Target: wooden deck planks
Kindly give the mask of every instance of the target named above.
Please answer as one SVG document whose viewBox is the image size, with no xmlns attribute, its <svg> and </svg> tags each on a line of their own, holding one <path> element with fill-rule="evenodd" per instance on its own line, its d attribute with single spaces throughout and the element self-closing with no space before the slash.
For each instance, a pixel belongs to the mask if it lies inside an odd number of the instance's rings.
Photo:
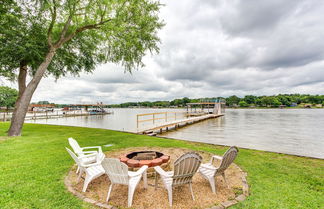
<svg viewBox="0 0 324 209">
<path fill-rule="evenodd" d="M 215 118 L 223 116 L 223 114 L 209 114 L 201 116 L 187 118 L 173 121 L 166 122 L 161 124 L 157 124 L 154 126 L 144 128 L 140 130 L 138 130 L 138 133 L 142 134 L 146 134 L 148 132 L 152 133 L 151 132 L 153 131 L 165 129 L 167 130 L 172 127 L 177 127 L 194 123 L 204 120 L 212 118 Z"/>
</svg>

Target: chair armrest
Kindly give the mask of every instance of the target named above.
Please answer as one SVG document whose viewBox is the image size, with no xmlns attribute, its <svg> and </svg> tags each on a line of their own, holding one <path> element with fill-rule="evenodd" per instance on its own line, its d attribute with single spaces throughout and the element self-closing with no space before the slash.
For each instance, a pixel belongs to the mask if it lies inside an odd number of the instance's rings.
<svg viewBox="0 0 324 209">
<path fill-rule="evenodd" d="M 78 154 L 96 154 L 99 152 L 95 151 L 83 151 L 81 152 L 76 153 Z"/>
<path fill-rule="evenodd" d="M 202 168 L 209 170 L 215 171 L 217 168 L 212 165 L 206 164 L 201 164 L 199 169 Z"/>
<path fill-rule="evenodd" d="M 219 160 L 222 160 L 224 158 L 221 156 L 215 155 L 211 157 L 217 159 Z"/>
<path fill-rule="evenodd" d="M 95 166 L 101 165 L 101 162 L 95 162 L 97 163 L 93 163 L 87 164 L 81 163 L 82 166 L 86 168 L 92 167 Z"/>
<path fill-rule="evenodd" d="M 215 158 L 216 159 L 221 160 L 224 158 L 221 156 L 215 155 L 211 157 L 210 163 L 212 164 Z"/>
<path fill-rule="evenodd" d="M 159 175 L 167 177 L 171 177 L 174 176 L 170 174 L 163 170 L 160 166 L 158 166 L 154 167 L 155 170 Z"/>
<path fill-rule="evenodd" d="M 80 159 L 82 159 L 92 157 L 96 157 L 97 155 L 97 153 L 93 153 L 91 154 L 90 154 L 78 157 Z"/>
<path fill-rule="evenodd" d="M 137 171 L 133 173 L 132 173 L 127 174 L 131 177 L 133 177 L 141 175 L 147 170 L 148 166 L 146 165 L 143 166 Z"/>
<path fill-rule="evenodd" d="M 83 147 L 81 148 L 82 150 L 87 149 L 98 149 L 99 152 L 102 152 L 101 146 L 92 146 L 90 147 Z"/>
</svg>

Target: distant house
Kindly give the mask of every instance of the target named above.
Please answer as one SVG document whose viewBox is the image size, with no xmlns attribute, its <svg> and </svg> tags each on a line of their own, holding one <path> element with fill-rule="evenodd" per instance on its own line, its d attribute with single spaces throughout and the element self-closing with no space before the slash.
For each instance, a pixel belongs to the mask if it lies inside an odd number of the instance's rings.
<svg viewBox="0 0 324 209">
<path fill-rule="evenodd" d="M 316 104 L 317 109 L 318 108 L 322 108 L 324 106 L 321 104 Z"/>
</svg>

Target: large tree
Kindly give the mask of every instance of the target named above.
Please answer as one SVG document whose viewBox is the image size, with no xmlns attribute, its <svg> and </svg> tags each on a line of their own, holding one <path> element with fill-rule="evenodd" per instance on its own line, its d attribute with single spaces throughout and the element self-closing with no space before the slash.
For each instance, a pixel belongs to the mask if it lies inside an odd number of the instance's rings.
<svg viewBox="0 0 324 209">
<path fill-rule="evenodd" d="M 152 53 L 158 51 L 158 41 L 157 32 L 163 25 L 158 16 L 160 4 L 153 0 L 0 0 L 0 75 L 12 80 L 18 81 L 19 93 L 8 134 L 10 136 L 20 135 L 26 113 L 33 94 L 42 78 L 51 75 L 57 78 L 68 74 L 77 75 L 82 71 L 92 72 L 97 64 L 109 62 L 122 64 L 127 71 L 143 66 L 142 59 L 148 51 Z M 30 81 L 27 83 L 28 75 L 30 75 Z"/>
</svg>

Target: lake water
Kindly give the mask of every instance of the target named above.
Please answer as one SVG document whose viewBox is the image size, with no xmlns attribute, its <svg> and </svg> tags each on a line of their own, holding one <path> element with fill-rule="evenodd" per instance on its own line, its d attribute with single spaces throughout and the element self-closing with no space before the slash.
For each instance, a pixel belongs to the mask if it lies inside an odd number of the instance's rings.
<svg viewBox="0 0 324 209">
<path fill-rule="evenodd" d="M 240 147 L 306 156 L 320 158 L 324 158 L 324 109 L 227 109 L 224 117 L 206 120 L 198 123 L 181 128 L 176 131 L 171 131 L 163 134 L 160 136 L 178 139 L 222 145 L 234 145 Z M 136 119 L 136 115 L 142 113 L 162 112 L 166 111 L 173 112 L 177 111 L 180 112 L 185 110 L 165 109 L 113 109 L 114 114 L 101 116 L 93 116 L 71 117 L 52 119 L 29 121 L 35 123 L 66 125 L 100 128 L 134 132 L 137 130 Z"/>
</svg>

